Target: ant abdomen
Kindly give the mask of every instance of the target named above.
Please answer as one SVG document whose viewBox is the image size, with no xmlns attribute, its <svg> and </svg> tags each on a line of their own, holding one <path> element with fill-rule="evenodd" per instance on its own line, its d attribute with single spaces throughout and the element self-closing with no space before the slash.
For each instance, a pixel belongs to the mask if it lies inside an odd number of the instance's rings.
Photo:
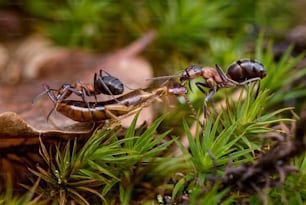
<svg viewBox="0 0 306 205">
<path fill-rule="evenodd" d="M 97 79 L 96 79 L 94 83 L 96 94 L 102 93 L 108 95 L 118 95 L 123 93 L 124 91 L 124 86 L 122 82 L 119 79 L 109 75 L 110 76 L 103 76 L 99 75 L 101 76 Z"/>
<path fill-rule="evenodd" d="M 229 66 L 227 73 L 231 79 L 237 82 L 242 82 L 249 79 L 255 78 L 259 78 L 261 79 L 266 76 L 266 72 L 264 67 L 260 62 L 253 60 L 247 59 L 243 59 L 235 62 Z"/>
<path fill-rule="evenodd" d="M 230 65 L 227 71 L 228 76 L 229 75 L 231 79 L 237 82 L 242 82 L 249 79 L 256 78 L 261 78 L 261 79 L 266 76 L 266 72 L 264 66 L 259 62 L 254 60 L 246 59 L 241 59 L 243 60 L 239 60 Z"/>
</svg>

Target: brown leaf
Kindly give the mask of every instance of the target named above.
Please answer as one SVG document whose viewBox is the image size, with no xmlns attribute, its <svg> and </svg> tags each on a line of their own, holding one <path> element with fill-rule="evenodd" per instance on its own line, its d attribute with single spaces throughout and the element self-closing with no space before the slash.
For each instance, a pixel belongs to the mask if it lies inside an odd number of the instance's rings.
<svg viewBox="0 0 306 205">
<path fill-rule="evenodd" d="M 81 125 L 67 126 L 65 130 L 59 130 L 47 128 L 36 129 L 28 123 L 23 120 L 20 116 L 13 112 L 5 112 L 0 114 L 0 133 L 1 133 L 0 137 L 1 141 L 0 148 L 3 148 L 7 147 L 24 145 L 39 144 L 39 137 L 47 139 L 51 139 L 52 141 L 56 141 L 56 139 L 67 139 L 76 137 L 79 135 L 89 135 L 92 131 L 92 125 L 86 124 Z"/>
<path fill-rule="evenodd" d="M 141 58 L 136 56 L 151 42 L 155 34 L 151 32 L 139 40 L 133 43 L 129 46 L 111 55 L 92 54 L 87 52 L 63 49 L 56 49 L 39 36 L 33 36 L 25 41 L 19 48 L 18 59 L 19 65 L 14 67 L 20 67 L 18 70 L 22 71 L 19 76 L 22 80 L 19 84 L 13 85 L 4 85 L 0 87 L 0 98 L 3 99 L 0 103 L 0 113 L 9 111 L 17 114 L 40 133 L 48 131 L 53 132 L 59 128 L 50 123 L 48 124 L 45 119 L 49 111 L 52 109 L 53 105 L 47 97 L 42 98 L 40 102 L 35 105 L 31 105 L 32 100 L 35 96 L 43 91 L 42 84 L 46 83 L 52 88 L 58 89 L 64 83 L 68 83 L 80 80 L 84 82 L 92 82 L 94 73 L 99 71 L 99 69 L 104 69 L 121 80 L 126 86 L 126 92 L 130 92 L 130 88 L 135 89 L 147 87 L 149 82 L 144 79 L 152 77 L 152 70 L 150 64 Z M 70 124 L 74 130 L 75 129 L 79 132 L 73 122 L 68 119 L 56 115 L 54 120 L 60 129 L 66 129 Z M 41 63 L 35 64 L 31 61 L 40 58 L 36 55 L 46 56 L 41 60 L 37 60 Z M 104 100 L 110 97 L 101 95 L 98 100 Z M 29 46 L 32 45 L 35 51 L 31 52 L 24 52 L 32 47 Z M 40 54 L 39 51 L 51 54 L 50 55 Z M 79 96 L 74 96 L 74 99 L 81 100 Z M 152 116 L 152 113 L 147 113 L 146 116 Z M 35 38 L 38 42 L 34 46 Z M 58 131 L 62 134 L 62 130 Z M 0 132 L 0 136 L 4 134 Z M 31 131 L 29 134 L 32 135 Z"/>
</svg>

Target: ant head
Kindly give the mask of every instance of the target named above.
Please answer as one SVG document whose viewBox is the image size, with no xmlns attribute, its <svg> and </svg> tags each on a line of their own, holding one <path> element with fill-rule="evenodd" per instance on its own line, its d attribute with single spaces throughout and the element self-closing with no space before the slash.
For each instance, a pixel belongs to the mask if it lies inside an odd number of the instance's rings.
<svg viewBox="0 0 306 205">
<path fill-rule="evenodd" d="M 202 70 L 199 66 L 195 65 L 190 65 L 192 66 L 189 66 L 184 70 L 182 76 L 181 74 L 180 81 L 183 82 L 181 81 L 191 80 L 201 75 L 202 74 Z"/>
</svg>

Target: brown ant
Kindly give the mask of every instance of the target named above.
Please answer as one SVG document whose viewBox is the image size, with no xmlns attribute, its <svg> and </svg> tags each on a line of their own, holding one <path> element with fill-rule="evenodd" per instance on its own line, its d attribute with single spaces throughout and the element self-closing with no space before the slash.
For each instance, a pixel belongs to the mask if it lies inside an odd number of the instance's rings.
<svg viewBox="0 0 306 205">
<path fill-rule="evenodd" d="M 230 65 L 226 74 L 224 72 L 220 66 L 216 63 L 216 70 L 209 67 L 205 67 L 201 68 L 195 65 L 188 66 L 183 72 L 180 78 L 180 82 L 190 81 L 200 76 L 204 78 L 205 82 L 197 82 L 195 83 L 201 92 L 205 93 L 203 87 L 210 88 L 209 92 L 204 100 L 204 116 L 207 117 L 207 103 L 213 96 L 219 88 L 225 88 L 239 86 L 247 84 L 251 82 L 258 81 L 266 76 L 266 72 L 264 66 L 260 63 L 258 61 L 246 59 L 242 59 L 237 61 Z"/>
<path fill-rule="evenodd" d="M 207 103 L 213 96 L 219 88 L 226 88 L 244 85 L 255 81 L 259 81 L 266 76 L 266 72 L 264 66 L 260 62 L 253 60 L 247 59 L 243 59 L 235 62 L 229 66 L 227 73 L 225 73 L 220 66 L 216 63 L 216 69 L 209 67 L 205 67 L 201 68 L 197 65 L 193 65 L 189 66 L 185 69 L 180 77 L 180 81 L 183 83 L 187 81 L 189 82 L 189 88 L 190 86 L 190 81 L 198 77 L 202 77 L 206 82 L 197 82 L 195 83 L 199 90 L 205 94 L 203 87 L 209 88 L 209 92 L 204 100 L 204 115 L 206 119 L 207 113 Z M 177 77 L 177 75 L 172 76 L 164 76 L 153 78 L 151 79 L 169 79 Z"/>
</svg>

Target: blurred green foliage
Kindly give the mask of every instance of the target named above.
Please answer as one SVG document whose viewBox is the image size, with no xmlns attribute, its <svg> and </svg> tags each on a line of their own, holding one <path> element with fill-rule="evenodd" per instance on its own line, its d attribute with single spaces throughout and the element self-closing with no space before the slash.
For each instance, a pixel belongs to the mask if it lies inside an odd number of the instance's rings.
<svg viewBox="0 0 306 205">
<path fill-rule="evenodd" d="M 109 0 L 98 1 L 92 0 L 69 0 L 63 1 L 27 0 L 16 4 L 34 18 L 35 27 L 42 31 L 60 45 L 74 47 L 80 47 L 98 51 L 110 51 L 124 46 L 149 30 L 155 30 L 159 36 L 147 53 L 153 61 L 163 65 L 156 66 L 156 69 L 165 69 L 170 70 L 174 67 L 181 67 L 180 62 L 204 62 L 210 64 L 227 62 L 229 59 L 234 60 L 245 53 L 245 42 L 255 41 L 259 30 L 263 29 L 269 32 L 276 31 L 283 31 L 289 28 L 295 20 L 292 14 L 292 2 L 283 0 L 273 0 L 268 2 L 261 0 L 257 1 L 251 0 L 240 1 L 236 0 L 217 0 L 213 2 L 206 0 L 157 0 L 153 1 Z M 10 4 L 8 0 L 2 0 L 2 5 Z M 167 68 L 166 63 L 172 63 L 172 68 Z M 163 73 L 159 70 L 158 73 Z"/>
<path fill-rule="evenodd" d="M 243 31 L 247 32 L 246 27 L 251 26 L 255 24 L 255 2 L 251 0 L 241 2 L 237 0 L 233 1 L 228 1 L 218 0 L 213 3 L 206 0 L 197 1 L 189 0 L 183 0 L 177 1 L 169 0 L 165 1 L 161 0 L 153 1 L 129 1 L 131 0 L 119 1 L 112 0 L 106 1 L 82 0 L 52 1 L 29 0 L 24 3 L 24 9 L 37 18 L 38 22 L 43 24 L 43 26 L 54 40 L 64 45 L 89 47 L 98 46 L 100 48 L 109 48 L 104 44 L 109 40 L 109 45 L 114 46 L 114 42 L 118 42 L 125 43 L 147 31 L 152 29 L 157 30 L 159 37 L 159 44 L 166 48 L 191 53 L 196 45 L 207 43 L 211 37 L 225 32 L 232 35 Z M 85 38 L 89 39 L 93 44 L 85 44 L 80 40 Z M 105 43 L 97 44 L 99 41 Z"/>
</svg>

